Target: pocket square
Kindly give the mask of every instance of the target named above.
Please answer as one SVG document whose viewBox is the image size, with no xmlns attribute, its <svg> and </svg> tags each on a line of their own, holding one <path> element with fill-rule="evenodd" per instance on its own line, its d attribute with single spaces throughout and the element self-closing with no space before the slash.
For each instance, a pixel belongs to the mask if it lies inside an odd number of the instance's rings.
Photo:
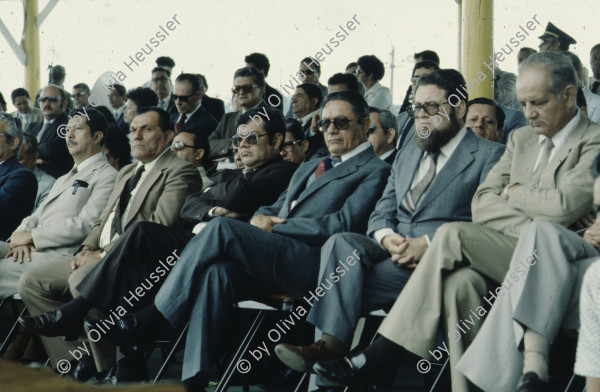
<svg viewBox="0 0 600 392">
<path fill-rule="evenodd" d="M 79 187 L 86 188 L 90 185 L 86 182 L 81 180 L 75 180 L 72 186 L 74 187 L 72 194 L 74 195 L 76 194 Z"/>
</svg>

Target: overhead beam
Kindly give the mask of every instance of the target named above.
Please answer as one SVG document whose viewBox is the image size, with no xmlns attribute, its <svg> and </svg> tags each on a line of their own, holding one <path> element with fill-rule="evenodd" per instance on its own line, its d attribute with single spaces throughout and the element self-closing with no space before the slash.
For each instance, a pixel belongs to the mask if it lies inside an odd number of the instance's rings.
<svg viewBox="0 0 600 392">
<path fill-rule="evenodd" d="M 485 64 L 495 63 L 489 58 L 494 56 L 493 43 L 493 0 L 463 0 L 464 22 L 463 30 L 464 36 L 462 47 L 462 61 L 463 75 L 469 85 L 469 97 L 482 97 L 493 99 L 493 79 L 494 75 Z"/>
<path fill-rule="evenodd" d="M 55 7 L 59 0 L 49 0 L 49 1 L 41 12 L 37 16 L 36 23 L 36 27 L 39 28 L 42 24 L 43 22 L 50 13 L 54 7 Z"/>
</svg>

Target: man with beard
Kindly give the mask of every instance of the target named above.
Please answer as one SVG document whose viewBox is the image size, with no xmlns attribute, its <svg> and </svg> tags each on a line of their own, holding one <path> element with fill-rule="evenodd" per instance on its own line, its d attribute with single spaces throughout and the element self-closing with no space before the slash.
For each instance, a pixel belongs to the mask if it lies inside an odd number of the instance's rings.
<svg viewBox="0 0 600 392">
<path fill-rule="evenodd" d="M 475 390 L 457 368 L 457 363 L 481 327 L 483 318 L 497 295 L 505 294 L 496 287 L 505 277 L 519 237 L 533 220 L 545 220 L 568 227 L 588 213 L 591 205 L 593 180 L 590 168 L 600 149 L 600 134 L 591 123 L 580 114 L 575 104 L 577 76 L 568 58 L 559 53 L 535 53 L 520 65 L 517 83 L 517 95 L 530 125 L 511 132 L 505 152 L 476 191 L 471 204 L 473 223 L 455 222 L 444 224 L 439 228 L 413 274 L 378 331 L 380 336 L 367 348 L 344 361 L 318 362 L 313 369 L 321 376 L 341 384 L 360 384 L 377 378 L 380 372 L 387 372 L 398 364 L 397 359 L 405 349 L 427 360 L 439 360 L 449 351 L 453 392 Z M 436 348 L 440 329 L 444 330 L 444 342 Z M 531 333 L 535 345 L 539 340 Z M 520 341 L 512 341 L 519 347 Z M 528 338 L 524 337 L 526 348 Z"/>
<path fill-rule="evenodd" d="M 349 350 L 358 319 L 363 313 L 382 308 L 389 309 L 408 280 L 438 227 L 447 222 L 458 221 L 471 221 L 471 200 L 477 188 L 500 157 L 503 149 L 501 145 L 477 137 L 466 129 L 464 119 L 467 108 L 466 98 L 455 107 L 449 105 L 446 97 L 465 81 L 460 73 L 451 69 L 437 71 L 421 76 L 416 91 L 414 104 L 408 109 L 415 120 L 417 131 L 409 133 L 406 143 L 394 165 L 386 188 L 369 220 L 367 235 L 355 233 L 334 234 L 321 249 L 321 286 L 327 289 L 327 295 L 320 298 L 309 298 L 312 305 L 307 320 L 323 331 L 322 339 L 307 347 L 296 347 L 285 344 L 276 345 L 275 352 L 284 363 L 296 371 L 310 371 L 315 361 L 341 358 Z M 338 260 L 346 260 L 351 266 L 345 271 L 338 265 Z"/>
</svg>

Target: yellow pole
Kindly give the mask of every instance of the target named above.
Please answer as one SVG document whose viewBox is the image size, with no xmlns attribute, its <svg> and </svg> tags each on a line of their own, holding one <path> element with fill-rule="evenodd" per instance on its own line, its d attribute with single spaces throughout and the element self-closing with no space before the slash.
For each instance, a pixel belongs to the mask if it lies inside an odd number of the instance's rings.
<svg viewBox="0 0 600 392">
<path fill-rule="evenodd" d="M 39 51 L 40 47 L 39 42 L 39 30 L 36 26 L 36 20 L 38 12 L 38 0 L 23 0 L 25 11 L 25 25 L 23 43 L 23 48 L 26 54 L 25 75 L 25 86 L 33 100 L 33 98 L 40 87 L 40 76 L 39 72 L 40 66 Z"/>
<path fill-rule="evenodd" d="M 493 72 L 489 69 L 495 67 L 489 57 L 494 55 L 493 46 L 493 0 L 463 0 L 464 20 L 463 32 L 464 31 L 462 67 L 464 76 L 466 80 L 470 99 L 479 97 L 483 97 L 493 99 Z"/>
</svg>

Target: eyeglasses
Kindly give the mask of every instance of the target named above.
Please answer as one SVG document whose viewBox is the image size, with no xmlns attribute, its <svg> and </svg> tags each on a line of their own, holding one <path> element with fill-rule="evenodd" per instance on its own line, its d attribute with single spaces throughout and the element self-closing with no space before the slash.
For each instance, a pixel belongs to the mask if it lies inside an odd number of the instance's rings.
<svg viewBox="0 0 600 392">
<path fill-rule="evenodd" d="M 417 83 L 419 80 L 420 76 L 415 76 L 411 77 L 411 83 Z"/>
<path fill-rule="evenodd" d="M 327 119 L 321 120 L 316 124 L 321 130 L 321 131 L 326 133 L 332 123 L 337 130 L 344 130 L 348 129 L 350 122 L 355 121 L 359 121 L 363 119 L 361 118 L 348 119 L 347 117 L 340 116 L 331 120 Z"/>
<path fill-rule="evenodd" d="M 407 110 L 409 115 L 414 118 L 422 108 L 428 115 L 432 116 L 438 113 L 440 107 L 444 104 L 448 104 L 447 101 L 440 104 L 433 102 L 427 102 L 422 105 L 420 104 L 413 104 L 409 105 Z"/>
<path fill-rule="evenodd" d="M 316 72 L 309 68 L 305 69 L 307 70 L 299 70 L 303 73 L 309 76 L 313 75 Z"/>
<path fill-rule="evenodd" d="M 233 86 L 232 89 L 231 89 L 234 94 L 238 94 L 240 91 L 241 90 L 245 93 L 251 93 L 255 87 L 261 87 L 255 84 L 251 85 L 252 84 L 245 84 L 247 85 L 237 86 Z"/>
<path fill-rule="evenodd" d="M 250 132 L 247 137 L 242 137 L 238 135 L 234 135 L 232 138 L 232 143 L 234 147 L 240 147 L 243 138 L 250 146 L 252 146 L 259 144 L 258 143 L 259 138 L 263 136 L 269 135 L 265 133 L 260 135 L 254 132 Z"/>
<path fill-rule="evenodd" d="M 292 141 L 284 142 L 283 145 L 283 149 L 285 149 L 289 151 L 292 150 L 293 146 L 296 144 L 301 142 L 301 140 L 295 140 L 297 141 Z"/>
<path fill-rule="evenodd" d="M 175 151 L 180 151 L 187 147 L 192 148 L 195 146 L 187 145 L 182 141 L 178 141 L 172 144 L 171 148 L 177 150 Z"/>
<path fill-rule="evenodd" d="M 358 68 L 355 70 L 355 74 L 358 74 L 356 75 L 360 74 L 365 73 L 362 69 Z"/>
<path fill-rule="evenodd" d="M 154 79 L 150 80 L 155 83 L 164 82 L 168 81 L 170 79 L 168 78 L 163 76 L 163 77 L 152 78 Z"/>
<path fill-rule="evenodd" d="M 185 96 L 180 95 L 172 94 L 172 97 L 175 102 L 178 98 L 181 102 L 186 102 L 192 97 L 197 94 L 193 94 Z"/>
<path fill-rule="evenodd" d="M 370 135 L 375 132 L 376 128 L 376 126 L 375 125 L 371 123 L 370 126 L 367 131 L 367 136 Z"/>
<path fill-rule="evenodd" d="M 84 95 L 84 94 L 88 94 L 85 92 L 78 92 L 73 94 L 72 93 L 73 97 L 78 98 Z M 40 100 L 41 102 L 41 99 Z"/>
<path fill-rule="evenodd" d="M 55 103 L 53 102 L 58 102 L 62 100 L 62 98 L 52 97 L 44 97 L 39 99 L 39 101 L 42 103 L 44 103 L 48 101 Z"/>
</svg>

